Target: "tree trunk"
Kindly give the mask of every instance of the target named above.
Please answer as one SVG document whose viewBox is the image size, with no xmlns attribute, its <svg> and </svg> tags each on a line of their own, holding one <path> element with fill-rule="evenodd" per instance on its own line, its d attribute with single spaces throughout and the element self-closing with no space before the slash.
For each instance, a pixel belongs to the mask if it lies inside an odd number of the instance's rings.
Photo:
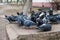
<svg viewBox="0 0 60 40">
<path fill-rule="evenodd" d="M 30 13 L 32 10 L 32 0 L 30 0 Z"/>
<path fill-rule="evenodd" d="M 0 4 L 1 3 L 4 1 L 0 0 Z"/>
<path fill-rule="evenodd" d="M 31 11 L 32 4 L 32 0 L 27 0 L 27 1 L 23 9 L 24 16 L 25 15 L 27 15 L 29 9 Z"/>
</svg>

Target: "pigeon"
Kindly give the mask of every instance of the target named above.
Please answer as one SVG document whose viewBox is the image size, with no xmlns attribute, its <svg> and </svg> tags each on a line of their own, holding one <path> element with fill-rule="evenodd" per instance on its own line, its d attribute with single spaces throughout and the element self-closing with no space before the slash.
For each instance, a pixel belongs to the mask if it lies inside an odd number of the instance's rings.
<svg viewBox="0 0 60 40">
<path fill-rule="evenodd" d="M 18 11 L 17 14 L 18 15 L 23 15 L 23 12 L 19 13 Z"/>
<path fill-rule="evenodd" d="M 5 17 L 10 23 L 13 22 L 17 21 L 17 16 L 12 15 L 10 16 L 5 15 Z"/>
<path fill-rule="evenodd" d="M 17 16 L 11 15 L 16 22 L 17 20 Z"/>
<path fill-rule="evenodd" d="M 46 15 L 45 12 L 42 11 L 40 15 L 39 14 L 39 18 L 36 19 L 37 26 L 39 26 L 43 24 L 44 22 L 43 23 L 43 19 Z"/>
<path fill-rule="evenodd" d="M 36 25 L 36 23 L 30 20 L 24 19 L 24 26 L 29 28 L 31 26 Z"/>
<path fill-rule="evenodd" d="M 19 25 L 23 25 L 24 23 L 24 19 L 27 19 L 28 16 L 27 15 L 23 15 L 23 13 L 20 13 L 17 18 L 17 21 Z"/>
<path fill-rule="evenodd" d="M 54 14 L 55 18 L 57 18 L 58 21 L 60 21 L 60 14 L 55 14 L 55 16 Z"/>
<path fill-rule="evenodd" d="M 49 12 L 49 15 L 53 15 L 53 9 L 51 7 L 48 12 Z"/>
<path fill-rule="evenodd" d="M 25 16 L 21 15 L 18 15 L 17 20 L 17 21 L 19 25 L 23 25 L 24 20 L 23 17 Z"/>
<path fill-rule="evenodd" d="M 36 22 L 37 26 L 39 26 L 43 24 L 43 23 L 42 19 L 38 18 L 37 17 Z"/>
<path fill-rule="evenodd" d="M 46 14 L 46 16 L 42 19 L 43 21 L 43 23 L 49 23 L 50 22 L 48 16 L 48 14 Z"/>
<path fill-rule="evenodd" d="M 45 11 L 41 11 L 41 14 L 38 16 L 42 19 L 46 16 L 46 12 Z"/>
<path fill-rule="evenodd" d="M 38 11 L 35 15 L 36 20 L 38 18 L 39 18 L 40 13 Z"/>
<path fill-rule="evenodd" d="M 36 22 L 36 18 L 34 10 L 33 12 L 32 10 L 31 14 L 30 18 L 31 16 L 31 21 Z"/>
<path fill-rule="evenodd" d="M 57 23 L 57 18 L 54 16 L 49 16 L 51 15 L 47 16 L 47 17 L 51 23 Z"/>
<path fill-rule="evenodd" d="M 41 31 L 50 31 L 52 29 L 51 24 L 45 23 L 41 25 L 40 24 L 39 29 Z"/>
</svg>

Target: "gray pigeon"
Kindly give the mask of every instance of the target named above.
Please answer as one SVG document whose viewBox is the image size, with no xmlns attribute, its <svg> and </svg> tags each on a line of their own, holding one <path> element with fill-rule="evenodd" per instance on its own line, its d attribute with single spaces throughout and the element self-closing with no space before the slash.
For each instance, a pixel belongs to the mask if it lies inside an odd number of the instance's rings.
<svg viewBox="0 0 60 40">
<path fill-rule="evenodd" d="M 36 23 L 30 20 L 24 20 L 24 25 L 25 27 L 29 27 L 33 25 L 36 25 Z"/>
<path fill-rule="evenodd" d="M 10 23 L 13 22 L 17 21 L 17 16 L 12 15 L 10 16 L 5 15 L 5 17 Z"/>
<path fill-rule="evenodd" d="M 42 31 L 50 31 L 52 29 L 51 24 L 46 23 L 42 24 L 40 27 L 39 25 L 39 30 Z"/>
</svg>

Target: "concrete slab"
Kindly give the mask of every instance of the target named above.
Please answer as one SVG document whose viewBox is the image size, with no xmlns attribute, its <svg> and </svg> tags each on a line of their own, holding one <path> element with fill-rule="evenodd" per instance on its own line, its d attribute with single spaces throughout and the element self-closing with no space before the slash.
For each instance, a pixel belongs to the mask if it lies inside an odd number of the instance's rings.
<svg viewBox="0 0 60 40">
<path fill-rule="evenodd" d="M 60 36 L 57 36 L 57 35 L 60 35 L 60 24 L 54 24 L 54 25 L 52 25 L 52 30 L 47 32 L 38 32 L 39 30 L 36 29 L 23 29 L 22 27 L 24 26 L 20 26 L 20 27 L 17 24 L 10 24 L 6 26 L 6 30 L 7 30 L 8 36 L 9 36 L 10 40 L 18 40 L 22 38 L 22 39 L 25 39 L 25 40 L 37 40 L 38 39 L 38 40 L 47 40 L 51 38 L 51 40 L 53 40 L 54 39 L 55 40 L 55 39 L 57 40 L 56 38 L 60 39 Z M 56 34 L 58 34 L 56 35 Z M 37 37 L 35 38 L 35 37 Z M 37 35 L 38 35 L 38 36 Z M 39 35 L 40 35 L 40 36 Z M 38 36 L 39 36 L 39 37 Z M 59 37 L 59 38 L 58 38 Z M 34 39 L 33 39 L 34 38 Z"/>
</svg>

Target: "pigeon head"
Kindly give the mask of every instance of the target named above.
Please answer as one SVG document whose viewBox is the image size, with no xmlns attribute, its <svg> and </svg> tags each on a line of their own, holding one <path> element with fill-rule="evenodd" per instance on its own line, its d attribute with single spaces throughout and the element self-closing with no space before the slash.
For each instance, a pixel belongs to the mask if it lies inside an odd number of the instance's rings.
<svg viewBox="0 0 60 40">
<path fill-rule="evenodd" d="M 7 15 L 4 16 L 7 17 Z"/>
<path fill-rule="evenodd" d="M 17 15 L 19 15 L 19 12 L 17 12 Z"/>
<path fill-rule="evenodd" d="M 33 16 L 35 13 L 34 11 L 31 12 Z"/>
<path fill-rule="evenodd" d="M 17 14 L 18 15 L 23 15 L 23 12 L 19 13 L 18 11 Z"/>
</svg>

